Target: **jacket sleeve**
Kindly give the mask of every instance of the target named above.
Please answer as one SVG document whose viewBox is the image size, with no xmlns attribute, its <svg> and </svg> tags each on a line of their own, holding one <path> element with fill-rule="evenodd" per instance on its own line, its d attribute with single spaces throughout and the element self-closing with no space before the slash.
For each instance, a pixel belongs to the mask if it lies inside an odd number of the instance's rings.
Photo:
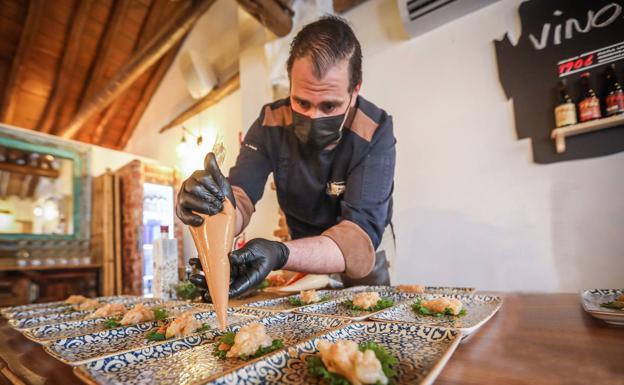
<svg viewBox="0 0 624 385">
<path fill-rule="evenodd" d="M 243 230 L 247 225 L 255 209 L 255 204 L 261 199 L 269 173 L 273 170 L 267 150 L 268 144 L 267 131 L 263 128 L 261 124 L 263 117 L 261 113 L 259 118 L 252 124 L 245 137 L 235 164 L 230 170 L 228 179 L 229 178 L 237 204 L 243 218 Z"/>
<path fill-rule="evenodd" d="M 345 196 L 341 203 L 341 216 L 337 224 L 322 234 L 335 241 L 341 250 L 345 259 L 347 275 L 353 278 L 360 278 L 369 274 L 373 269 L 375 262 L 375 252 L 381 241 L 385 228 L 389 222 L 389 211 L 393 189 L 394 172 L 396 159 L 396 150 L 391 117 L 387 117 L 377 130 L 370 145 L 370 150 L 361 162 L 350 172 L 346 182 Z"/>
</svg>

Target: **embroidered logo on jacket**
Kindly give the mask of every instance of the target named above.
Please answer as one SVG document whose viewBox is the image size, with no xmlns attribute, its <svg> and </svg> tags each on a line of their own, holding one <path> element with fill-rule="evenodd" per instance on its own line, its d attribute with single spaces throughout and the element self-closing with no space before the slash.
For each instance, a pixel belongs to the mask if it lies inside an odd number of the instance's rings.
<svg viewBox="0 0 624 385">
<path fill-rule="evenodd" d="M 343 194 L 346 188 L 345 183 L 344 181 L 339 181 L 335 182 L 328 182 L 327 184 L 326 193 L 331 196 L 337 197 Z"/>
</svg>

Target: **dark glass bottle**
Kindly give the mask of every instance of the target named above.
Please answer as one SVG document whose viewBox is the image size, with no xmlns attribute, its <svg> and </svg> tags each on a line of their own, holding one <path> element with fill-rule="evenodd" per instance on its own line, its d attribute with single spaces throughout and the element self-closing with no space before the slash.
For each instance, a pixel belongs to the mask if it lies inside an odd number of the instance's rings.
<svg viewBox="0 0 624 385">
<path fill-rule="evenodd" d="M 557 128 L 572 125 L 577 123 L 577 119 L 576 106 L 569 95 L 567 89 L 566 83 L 564 79 L 561 79 L 558 84 L 557 91 L 558 89 L 558 100 L 557 105 L 554 110 L 556 126 Z"/>
<path fill-rule="evenodd" d="M 622 87 L 618 81 L 614 64 L 608 67 L 605 73 L 607 89 L 607 95 L 605 99 L 606 108 L 605 110 L 607 116 L 612 116 L 624 113 L 624 93 Z"/>
<path fill-rule="evenodd" d="M 579 112 L 579 118 L 580 122 L 584 122 L 601 118 L 602 116 L 600 106 L 600 102 L 594 90 L 591 85 L 589 72 L 582 73 L 580 82 L 581 86 L 581 99 L 578 104 Z"/>
</svg>

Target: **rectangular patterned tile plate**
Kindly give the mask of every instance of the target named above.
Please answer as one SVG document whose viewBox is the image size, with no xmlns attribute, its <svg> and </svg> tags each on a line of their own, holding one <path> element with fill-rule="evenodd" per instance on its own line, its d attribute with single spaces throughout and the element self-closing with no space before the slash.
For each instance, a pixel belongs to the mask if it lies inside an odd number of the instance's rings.
<svg viewBox="0 0 624 385">
<path fill-rule="evenodd" d="M 262 358 L 246 362 L 234 358 L 222 360 L 213 355 L 214 344 L 221 333 L 216 330 L 206 333 L 177 340 L 96 360 L 78 367 L 75 371 L 76 375 L 87 382 L 111 385 L 118 384 L 130 385 L 149 384 L 178 384 L 183 385 L 209 382 L 232 370 L 251 363 Z M 318 317 L 289 313 L 277 313 L 273 315 L 259 320 L 266 328 L 269 335 L 275 339 L 282 339 L 286 347 L 292 346 L 325 332 L 344 325 L 346 321 L 327 317 Z M 235 325 L 227 329 L 236 331 L 241 325 Z"/>
<path fill-rule="evenodd" d="M 431 384 L 445 365 L 461 339 L 461 332 L 445 328 L 410 324 L 365 322 L 350 324 L 308 341 L 301 343 L 290 349 L 270 355 L 264 359 L 224 375 L 211 383 L 217 385 L 288 384 L 320 384 L 319 380 L 308 373 L 306 359 L 318 353 L 317 344 L 321 339 L 333 342 L 337 340 L 349 340 L 359 343 L 372 341 L 383 347 L 399 360 L 394 369 L 397 373 L 396 384 L 403 385 Z"/>
<path fill-rule="evenodd" d="M 358 292 L 348 292 L 347 296 L 315 305 L 312 305 L 296 309 L 295 312 L 305 314 L 311 314 L 335 317 L 340 318 L 349 319 L 353 321 L 361 321 L 367 319 L 385 309 L 377 311 L 364 311 L 349 309 L 344 303 L 345 301 L 353 298 Z M 396 307 L 401 303 L 414 297 L 414 294 L 385 292 L 379 292 L 381 299 L 393 299 L 395 304 L 391 307 Z"/>
<path fill-rule="evenodd" d="M 264 310 L 282 312 L 291 312 L 297 309 L 305 306 L 316 305 L 314 304 L 297 306 L 292 304 L 288 301 L 291 299 L 300 299 L 299 293 L 291 296 L 259 301 L 245 304 L 243 307 L 250 308 L 256 308 Z M 340 298 L 346 295 L 344 291 L 332 290 L 319 290 L 318 293 L 321 298 L 326 297 L 328 300 Z"/>
<path fill-rule="evenodd" d="M 594 317 L 614 325 L 624 325 L 624 309 L 615 309 L 602 306 L 606 303 L 614 301 L 620 296 L 624 295 L 624 289 L 589 289 L 581 292 L 581 302 L 584 310 Z"/>
<path fill-rule="evenodd" d="M 476 290 L 475 288 L 467 287 L 458 287 L 436 286 L 424 286 L 424 293 L 420 294 L 473 294 Z M 358 292 L 365 291 L 371 291 L 386 292 L 388 291 L 398 293 L 410 293 L 410 292 L 403 290 L 397 286 L 356 286 L 345 289 L 345 291 L 354 291 Z"/>
<path fill-rule="evenodd" d="M 460 299 L 466 312 L 465 316 L 443 316 L 439 317 L 421 314 L 412 308 L 413 303 L 418 299 L 430 300 L 444 296 L 439 294 L 423 294 L 396 307 L 381 312 L 371 317 L 371 320 L 378 321 L 393 321 L 451 328 L 459 330 L 466 336 L 470 335 L 484 324 L 498 311 L 502 304 L 502 298 L 496 296 L 480 295 L 445 295 L 445 297 Z"/>
<path fill-rule="evenodd" d="M 163 341 L 153 341 L 146 339 L 146 334 L 159 327 L 159 322 L 154 321 L 103 331 L 96 333 L 61 339 L 52 342 L 44 347 L 49 354 L 66 364 L 77 365 L 100 358 L 120 353 L 120 352 L 133 350 L 163 343 Z M 208 324 L 212 330 L 219 328 L 215 311 L 200 311 L 195 314 L 195 318 L 203 324 Z M 234 325 L 258 319 L 258 317 L 229 311 L 227 319 L 229 325 Z M 175 317 L 165 320 L 170 323 Z"/>
<path fill-rule="evenodd" d="M 64 312 L 72 306 L 62 301 L 55 301 L 57 302 L 52 302 L 32 304 L 1 308 L 0 312 L 5 318 L 10 319 L 32 317 L 38 315 L 44 315 L 50 313 L 59 313 Z M 119 296 L 97 297 L 98 301 L 102 303 L 129 303 L 141 299 L 141 297 L 135 296 L 127 296 L 123 295 Z"/>
<path fill-rule="evenodd" d="M 87 316 L 93 312 L 93 310 L 89 310 L 87 311 L 82 311 L 66 313 L 52 313 L 26 318 L 18 318 L 9 320 L 9 325 L 19 330 L 33 328 L 41 326 L 50 325 L 71 321 L 87 320 Z M 182 306 L 189 305 L 185 302 L 179 301 L 166 301 L 161 299 L 147 298 L 142 298 L 128 305 L 132 306 L 141 303 L 147 306 L 154 307 L 172 308 L 178 306 Z"/>
</svg>

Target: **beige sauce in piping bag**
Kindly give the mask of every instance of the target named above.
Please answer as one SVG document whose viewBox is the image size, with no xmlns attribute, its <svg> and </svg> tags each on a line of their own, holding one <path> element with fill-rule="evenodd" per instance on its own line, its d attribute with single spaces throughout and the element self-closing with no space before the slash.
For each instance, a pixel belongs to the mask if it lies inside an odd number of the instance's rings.
<svg viewBox="0 0 624 385">
<path fill-rule="evenodd" d="M 224 207 L 222 211 L 212 216 L 200 214 L 204 220 L 203 224 L 197 227 L 189 226 L 207 282 L 210 294 L 217 316 L 220 329 L 224 330 L 227 325 L 227 317 L 228 297 L 230 282 L 230 268 L 229 257 L 236 229 L 236 210 L 227 197 L 223 203 Z"/>
</svg>

